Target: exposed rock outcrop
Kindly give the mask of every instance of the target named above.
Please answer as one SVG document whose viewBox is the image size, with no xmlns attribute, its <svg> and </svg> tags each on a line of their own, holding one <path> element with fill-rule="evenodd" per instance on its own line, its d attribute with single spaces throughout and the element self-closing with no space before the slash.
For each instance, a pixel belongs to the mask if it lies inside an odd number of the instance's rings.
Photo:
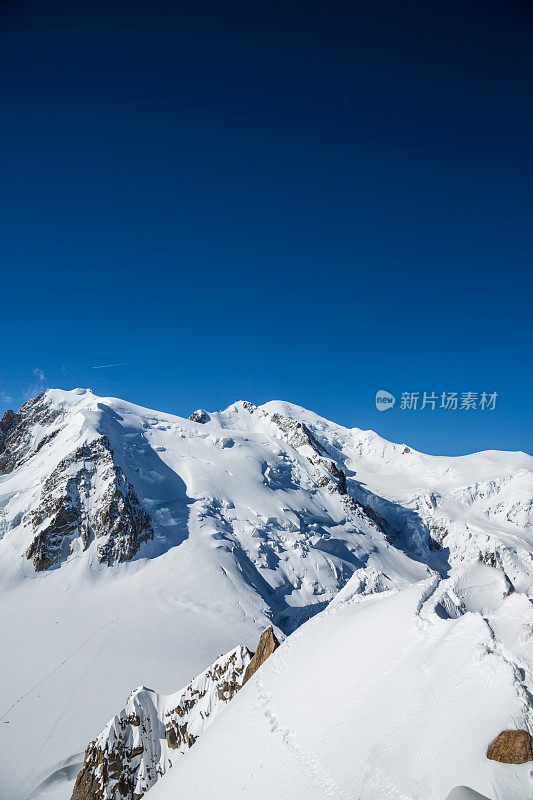
<svg viewBox="0 0 533 800">
<path fill-rule="evenodd" d="M 525 763 L 533 760 L 533 754 L 531 736 L 527 731 L 519 729 L 520 730 L 505 730 L 500 733 L 492 743 L 487 752 L 487 758 L 504 763 L 517 764 Z"/>
<path fill-rule="evenodd" d="M 214 662 L 212 666 L 192 681 L 188 686 L 172 695 L 165 696 L 141 686 L 131 694 L 124 709 L 112 719 L 98 737 L 87 747 L 83 766 L 76 780 L 71 800 L 139 800 L 144 794 L 197 740 L 202 733 L 212 722 L 218 711 L 230 700 L 241 685 L 244 673 L 252 655 L 246 647 L 237 647 Z"/>
<path fill-rule="evenodd" d="M 433 551 L 441 551 L 444 547 L 444 540 L 448 534 L 448 530 L 445 526 L 437 524 L 430 519 L 428 522 L 428 528 L 429 532 L 428 543 L 429 549 Z"/>
<path fill-rule="evenodd" d="M 209 415 L 204 409 L 200 409 L 195 411 L 189 416 L 189 420 L 202 424 L 206 424 L 210 419 Z"/>
<path fill-rule="evenodd" d="M 19 420 L 18 415 L 13 410 L 7 409 L 0 421 L 0 453 L 4 452 L 5 441 L 9 434 L 16 425 Z"/>
<path fill-rule="evenodd" d="M 272 422 L 279 428 L 283 435 L 283 439 L 296 448 L 307 445 L 320 455 L 326 456 L 328 455 L 325 449 L 317 440 L 311 431 L 305 423 L 288 418 L 278 413 L 274 413 L 271 417 Z"/>
<path fill-rule="evenodd" d="M 130 695 L 123 710 L 111 720 L 97 738 L 87 746 L 83 766 L 77 777 L 71 800 L 139 800 L 150 787 L 192 746 L 211 723 L 220 709 L 226 705 L 279 645 L 271 625 L 261 635 L 255 655 L 243 646 L 237 647 L 218 659 L 187 686 L 174 694 L 165 696 L 141 686 Z"/>
<path fill-rule="evenodd" d="M 482 559 L 483 563 L 490 565 L 488 566 L 496 567 L 498 563 L 497 555 L 495 552 L 487 551 L 483 554 Z"/>
<path fill-rule="evenodd" d="M 37 571 L 45 570 L 66 558 L 78 537 L 83 550 L 87 549 L 93 540 L 98 540 L 96 550 L 97 560 L 108 564 L 130 560 L 138 551 L 142 543 L 154 537 L 149 516 L 140 503 L 133 488 L 113 459 L 113 453 L 108 438 L 103 436 L 79 447 L 57 465 L 43 485 L 39 506 L 24 521 L 33 528 L 34 539 L 26 551 L 26 557 L 32 560 Z"/>
<path fill-rule="evenodd" d="M 279 646 L 279 642 L 276 637 L 272 626 L 269 626 L 262 634 L 259 641 L 258 646 L 252 659 L 246 669 L 242 683 L 243 686 L 253 675 L 267 659 Z"/>
<path fill-rule="evenodd" d="M 346 472 L 343 467 L 340 472 L 338 486 L 339 493 L 342 495 L 347 495 L 347 485 Z"/>
<path fill-rule="evenodd" d="M 22 404 L 17 414 L 11 410 L 6 411 L 0 422 L 0 474 L 9 473 L 20 466 L 30 457 L 56 436 L 59 431 L 59 427 L 50 428 L 60 415 L 60 411 L 49 403 L 44 392 Z"/>
</svg>

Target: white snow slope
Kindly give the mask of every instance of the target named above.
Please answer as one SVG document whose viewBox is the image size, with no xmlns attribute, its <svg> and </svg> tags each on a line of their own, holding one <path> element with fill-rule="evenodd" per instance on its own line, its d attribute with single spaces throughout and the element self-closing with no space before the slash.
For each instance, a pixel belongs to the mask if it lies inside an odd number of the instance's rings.
<svg viewBox="0 0 533 800">
<path fill-rule="evenodd" d="M 446 754 L 437 746 L 433 762 L 422 748 L 411 785 L 386 773 L 390 747 L 405 755 L 418 717 L 413 710 L 410 729 L 401 711 L 438 703 L 440 682 L 473 670 L 461 698 L 465 729 L 452 731 L 458 743 L 474 742 L 468 720 L 482 708 L 477 741 L 486 742 L 521 715 L 526 691 L 531 691 L 529 598 L 533 597 L 533 459 L 525 454 L 489 452 L 458 458 L 430 457 L 387 442 L 371 432 L 343 428 L 297 406 L 275 401 L 259 408 L 240 401 L 200 423 L 141 408 L 113 398 L 97 398 L 89 390 L 49 390 L 37 403 L 38 414 L 28 427 L 23 456 L 11 471 L 0 472 L 0 800 L 21 800 L 29 796 L 67 800 L 87 745 L 122 706 L 133 686 L 148 685 L 166 695 L 185 685 L 219 656 L 239 644 L 254 647 L 261 630 L 273 621 L 281 638 L 324 607 L 343 589 L 333 605 L 299 629 L 231 703 L 185 757 L 147 795 L 171 786 L 171 773 L 190 769 L 237 714 L 268 716 L 286 709 L 289 741 L 306 719 L 318 738 L 304 745 L 311 776 L 322 762 L 319 751 L 329 741 L 346 763 L 346 777 L 336 774 L 338 762 L 328 761 L 335 775 L 300 797 L 334 796 L 338 785 L 346 794 L 354 761 L 374 764 L 361 796 L 373 797 L 372 778 L 385 768 L 381 789 L 391 797 L 422 797 L 415 784 L 437 793 L 449 789 Z M 106 436 L 122 493 L 130 487 L 151 521 L 151 536 L 141 536 L 136 548 L 126 547 L 120 530 L 101 538 L 102 513 L 110 487 L 109 452 L 95 465 L 84 454 Z M 54 563 L 39 572 L 26 553 L 36 536 L 45 535 L 54 498 L 67 494 L 80 515 L 80 527 L 54 547 Z M 321 679 L 309 707 L 290 706 L 290 697 L 262 704 L 260 682 L 270 680 L 276 698 L 284 685 L 298 697 L 314 684 L 296 673 L 310 650 L 321 656 L 305 667 Z M 525 770 L 479 761 L 473 780 L 461 773 L 454 784 L 469 784 L 490 796 L 487 774 L 512 774 L 516 792 L 522 790 Z M 273 717 L 263 744 L 293 768 L 291 750 Z M 336 710 L 356 704 L 344 728 L 334 715 L 311 708 L 316 701 Z M 400 686 L 380 672 L 380 653 L 389 665 L 399 659 Z M 391 712 L 387 736 L 375 722 L 385 705 Z M 418 719 L 422 728 L 443 728 L 429 714 Z M 134 554 L 132 560 L 102 559 L 102 552 Z M 360 688 L 367 677 L 369 700 L 365 707 Z M 348 494 L 343 493 L 341 468 L 346 470 Z M 381 704 L 372 718 L 372 692 Z M 292 674 L 277 682 L 275 668 Z M 399 694 L 394 712 L 391 684 Z M 246 772 L 249 749 L 240 767 Z M 404 733 L 393 738 L 394 724 Z M 342 603 L 347 591 L 355 600 Z"/>
<path fill-rule="evenodd" d="M 504 579 L 496 569 L 479 563 L 446 581 L 430 578 L 408 587 L 367 596 L 360 595 L 354 578 L 328 608 L 289 637 L 231 702 L 195 746 L 146 795 L 146 800 L 213 800 L 293 798 L 300 800 L 372 800 L 409 798 L 413 800 L 443 800 L 454 786 L 465 784 L 495 800 L 524 800 L 533 796 L 533 761 L 517 766 L 487 760 L 486 749 L 500 731 L 509 727 L 533 730 L 533 712 L 530 693 L 533 662 L 533 615 L 530 601 L 518 592 L 503 599 Z M 444 594 L 451 616 L 443 614 Z M 478 587 L 481 600 L 472 601 Z"/>
</svg>

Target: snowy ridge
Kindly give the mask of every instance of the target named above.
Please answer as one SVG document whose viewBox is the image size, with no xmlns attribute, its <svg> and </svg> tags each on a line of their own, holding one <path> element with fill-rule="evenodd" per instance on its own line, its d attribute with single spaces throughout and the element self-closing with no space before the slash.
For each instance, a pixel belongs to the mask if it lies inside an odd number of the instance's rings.
<svg viewBox="0 0 533 800">
<path fill-rule="evenodd" d="M 221 800 L 246 794 L 262 800 L 283 795 L 289 785 L 292 797 L 308 800 L 332 798 L 443 800 L 454 786 L 466 784 L 494 800 L 522 800 L 533 793 L 533 762 L 517 765 L 497 763 L 486 758 L 487 748 L 500 731 L 510 728 L 533 732 L 532 678 L 533 658 L 533 608 L 526 595 L 506 592 L 508 585 L 500 570 L 478 563 L 450 580 L 436 576 L 404 588 L 363 596 L 351 580 L 326 610 L 312 619 L 287 639 L 192 751 L 147 794 L 147 800 L 170 800 L 193 793 L 195 800 L 208 800 L 214 794 Z"/>
<path fill-rule="evenodd" d="M 295 405 L 276 401 L 258 407 L 240 400 L 221 412 L 196 412 L 188 419 L 150 410 L 113 398 L 98 398 L 88 390 L 50 390 L 0 421 L 0 622 L 4 638 L 3 698 L 0 710 L 0 784 L 10 800 L 24 800 L 28 796 L 68 800 L 72 791 L 72 765 L 120 706 L 132 686 L 151 685 L 167 692 L 184 685 L 237 641 L 252 647 L 263 629 L 273 623 L 279 639 L 290 634 L 286 648 L 314 625 L 314 614 L 328 620 L 337 603 L 344 603 L 347 615 L 382 602 L 384 608 L 396 608 L 394 597 L 420 591 L 423 601 L 408 604 L 416 631 L 466 626 L 470 616 L 486 620 L 484 584 L 491 586 L 490 622 L 479 627 L 497 644 L 498 654 L 511 653 L 525 690 L 530 691 L 526 630 L 500 609 L 514 609 L 521 615 L 533 596 L 533 458 L 523 453 L 485 452 L 457 458 L 427 456 L 403 444 L 390 444 L 373 432 L 345 428 Z M 449 656 L 456 669 L 471 651 Z M 251 692 L 247 685 L 234 703 Z"/>
<path fill-rule="evenodd" d="M 213 721 L 220 708 L 230 700 L 240 687 L 252 654 L 245 647 L 237 647 L 217 660 L 185 688 L 171 695 L 161 695 L 143 686 L 132 692 L 123 710 L 110 721 L 96 739 L 86 748 L 84 764 L 77 778 L 71 800 L 114 800 L 117 796 L 130 800 L 138 800 L 196 741 Z"/>
</svg>

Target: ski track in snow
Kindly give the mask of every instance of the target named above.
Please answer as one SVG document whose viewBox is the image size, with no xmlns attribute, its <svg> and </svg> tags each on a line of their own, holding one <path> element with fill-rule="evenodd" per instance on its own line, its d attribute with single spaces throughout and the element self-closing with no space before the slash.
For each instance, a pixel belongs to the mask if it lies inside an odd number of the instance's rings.
<svg viewBox="0 0 533 800">
<path fill-rule="evenodd" d="M 112 628 L 111 631 L 97 651 L 95 652 L 68 695 L 63 705 L 59 714 L 35 755 L 33 759 L 33 764 L 36 765 L 41 754 L 49 740 L 51 739 L 69 704 L 76 693 L 78 688 L 82 681 L 89 672 L 92 665 L 99 655 L 104 649 L 113 635 L 114 632 Z M 91 638 L 98 632 L 116 623 L 125 615 L 121 615 L 93 632 Z M 31 785 L 32 776 L 28 776 L 27 786 Z M 65 661 L 62 666 L 67 662 Z"/>
<path fill-rule="evenodd" d="M 113 624 L 119 620 L 123 615 L 122 615 L 108 622 L 92 631 L 86 639 L 78 645 L 75 648 L 58 666 L 53 669 L 38 681 L 14 702 L 0 718 L 0 721 L 4 720 L 7 715 L 21 702 L 34 692 L 39 687 L 66 665 L 76 653 L 80 650 L 100 631 Z"/>
<path fill-rule="evenodd" d="M 324 767 L 307 751 L 297 743 L 293 734 L 282 725 L 277 715 L 272 708 L 272 695 L 268 695 L 259 672 L 256 679 L 259 704 L 258 708 L 268 721 L 272 734 L 278 736 L 290 752 L 313 777 L 324 793 L 324 797 L 341 800 L 346 797 L 344 790 L 338 785 Z"/>
</svg>

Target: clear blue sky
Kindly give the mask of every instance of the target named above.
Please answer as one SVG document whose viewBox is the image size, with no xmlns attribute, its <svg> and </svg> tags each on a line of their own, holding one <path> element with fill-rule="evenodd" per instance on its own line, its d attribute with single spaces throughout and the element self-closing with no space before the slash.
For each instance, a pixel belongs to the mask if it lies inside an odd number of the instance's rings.
<svg viewBox="0 0 533 800">
<path fill-rule="evenodd" d="M 221 409 L 238 397 L 260 403 L 270 399 L 289 399 L 346 425 L 374 429 L 386 437 L 429 452 L 453 454 L 488 448 L 533 450 L 531 346 L 532 342 L 533 8 L 521 0 L 441 0 L 324 3 L 97 0 L 10 1 L 0 9 L 0 256 L 1 282 L 0 413 L 42 386 L 89 386 L 92 390 L 187 416 L 196 407 Z M 375 411 L 373 394 L 381 388 L 391 391 L 496 391 L 499 395 L 495 411 Z"/>
</svg>

